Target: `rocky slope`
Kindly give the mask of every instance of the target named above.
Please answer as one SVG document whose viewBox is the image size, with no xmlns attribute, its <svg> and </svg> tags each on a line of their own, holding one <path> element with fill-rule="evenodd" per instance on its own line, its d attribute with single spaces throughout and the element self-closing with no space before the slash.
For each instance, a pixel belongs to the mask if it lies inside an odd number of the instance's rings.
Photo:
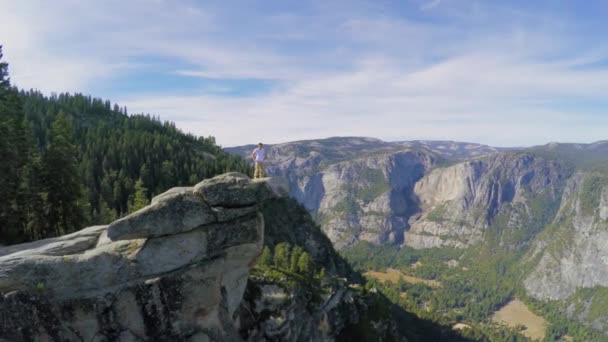
<svg viewBox="0 0 608 342">
<path fill-rule="evenodd" d="M 390 314 L 371 316 L 367 314 L 374 301 L 373 297 L 349 286 L 359 283 L 363 280 L 334 250 L 331 243 L 314 222 L 306 210 L 292 200 L 280 199 L 266 203 L 262 210 L 266 222 L 265 237 L 265 244 L 271 248 L 279 243 L 287 243 L 294 247 L 299 246 L 311 256 L 314 264 L 324 268 L 328 276 L 317 285 L 288 278 L 274 278 L 255 270 L 249 279 L 244 300 L 241 306 L 241 335 L 249 341 L 273 340 L 278 341 L 329 341 L 339 339 L 345 334 L 345 329 L 365 329 L 369 335 L 361 340 L 400 340 L 395 323 L 387 318 Z"/>
<path fill-rule="evenodd" d="M 232 173 L 206 180 L 193 187 L 174 188 L 154 198 L 150 206 L 106 226 L 89 227 L 67 236 L 0 248 L 0 337 L 12 341 L 241 341 L 279 340 L 308 341 L 311 337 L 319 341 L 341 340 L 352 331 L 364 331 L 364 340 L 404 340 L 389 312 L 380 313 L 374 307 L 387 300 L 382 296 L 355 289 L 352 284 L 362 280 L 337 253 L 307 212 L 294 201 L 278 198 L 288 193 L 287 183 L 278 179 L 251 180 L 242 174 Z M 307 251 L 315 264 L 325 269 L 327 273 L 320 288 L 291 284 L 255 272 L 254 265 L 263 245 L 273 245 L 279 242 L 289 242 Z"/>
<path fill-rule="evenodd" d="M 538 259 L 537 264 L 525 283 L 527 290 L 536 297 L 546 299 L 564 299 L 572 295 L 580 288 L 592 288 L 598 286 L 608 286 L 608 174 L 597 172 L 579 172 L 569 180 L 561 202 L 559 212 L 544 233 L 539 237 L 529 255 L 529 259 L 534 262 Z"/>
<path fill-rule="evenodd" d="M 67 236 L 2 248 L 0 262 L 0 336 L 15 341 L 50 340 L 55 341 L 232 340 L 238 339 L 238 323 L 234 318 L 246 286 L 250 267 L 263 247 L 264 219 L 258 209 L 259 202 L 277 195 L 265 182 L 250 182 L 246 177 L 232 174 L 205 181 L 192 188 L 175 188 L 155 198 L 150 206 L 107 226 L 91 227 Z"/>
</svg>

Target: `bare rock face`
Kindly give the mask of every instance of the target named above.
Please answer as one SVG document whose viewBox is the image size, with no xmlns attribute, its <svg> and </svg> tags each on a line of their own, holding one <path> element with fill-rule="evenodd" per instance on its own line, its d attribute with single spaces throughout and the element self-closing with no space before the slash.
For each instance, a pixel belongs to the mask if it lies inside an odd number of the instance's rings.
<svg viewBox="0 0 608 342">
<path fill-rule="evenodd" d="M 408 341 L 398 334 L 394 321 L 379 317 L 370 317 L 370 299 L 358 291 L 348 287 L 346 283 L 338 279 L 332 284 L 326 284 L 323 293 L 316 293 L 301 287 L 293 289 L 283 287 L 272 283 L 268 283 L 263 279 L 253 276 L 249 281 L 240 311 L 241 335 L 246 341 L 295 341 L 299 342 L 314 341 L 358 340 L 389 341 Z M 350 330 L 362 325 L 367 326 L 369 330 L 373 332 L 374 338 L 359 336 L 353 338 Z"/>
<path fill-rule="evenodd" d="M 606 212 L 608 208 L 608 178 L 605 174 L 589 173 L 580 173 L 575 175 L 568 183 L 558 214 L 545 234 L 540 237 L 529 254 L 529 261 L 538 260 L 534 269 L 526 279 L 524 284 L 529 294 L 540 299 L 549 299 L 553 300 L 564 299 L 574 294 L 578 289 L 600 287 L 608 287 L 608 216 Z M 608 331 L 608 323 L 604 322 L 602 330 Z"/>
<path fill-rule="evenodd" d="M 509 249 L 517 249 L 529 243 L 544 227 L 556 213 L 566 181 L 571 174 L 571 170 L 558 162 L 546 160 L 526 153 L 503 153 L 442 168 L 436 168 L 420 180 L 415 187 L 415 195 L 419 202 L 420 212 L 410 220 L 411 227 L 406 236 L 406 244 L 415 248 L 450 247 L 463 248 L 485 241 Z"/>
<path fill-rule="evenodd" d="M 204 181 L 192 188 L 176 188 L 156 197 L 149 206 L 107 226 L 90 227 L 66 236 L 20 245 L 0 248 L 0 336 L 11 341 L 223 341 L 238 340 L 238 323 L 235 319 L 247 282 L 251 265 L 259 254 L 263 245 L 264 227 L 263 217 L 258 209 L 261 202 L 289 191 L 283 182 L 269 179 L 252 181 L 243 175 L 232 173 Z"/>
</svg>

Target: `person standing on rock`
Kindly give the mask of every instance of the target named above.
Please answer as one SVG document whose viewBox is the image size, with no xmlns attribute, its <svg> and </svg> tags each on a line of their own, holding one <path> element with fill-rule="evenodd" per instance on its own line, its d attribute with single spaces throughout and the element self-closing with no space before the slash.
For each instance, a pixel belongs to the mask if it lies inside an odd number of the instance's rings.
<svg viewBox="0 0 608 342">
<path fill-rule="evenodd" d="M 265 177 L 264 162 L 266 159 L 266 152 L 264 148 L 262 143 L 261 142 L 257 145 L 259 146 L 253 150 L 252 155 L 255 165 L 254 175 L 254 179 L 258 178 L 262 178 Z"/>
</svg>

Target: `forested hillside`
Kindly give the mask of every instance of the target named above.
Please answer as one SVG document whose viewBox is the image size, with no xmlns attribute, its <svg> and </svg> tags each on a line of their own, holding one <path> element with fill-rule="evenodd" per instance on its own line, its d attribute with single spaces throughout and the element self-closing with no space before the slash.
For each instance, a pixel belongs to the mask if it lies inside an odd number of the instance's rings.
<svg viewBox="0 0 608 342">
<path fill-rule="evenodd" d="M 9 244 L 65 234 L 91 224 L 106 223 L 146 205 L 151 197 L 173 186 L 193 184 L 203 179 L 228 171 L 249 172 L 249 167 L 243 159 L 223 152 L 212 137 L 199 137 L 181 132 L 174 124 L 149 115 L 128 115 L 126 109 L 110 102 L 80 94 L 63 94 L 47 96 L 34 90 L 20 90 L 11 86 L 7 63 L 3 61 L 0 46 L 0 161 L 0 244 Z"/>
</svg>

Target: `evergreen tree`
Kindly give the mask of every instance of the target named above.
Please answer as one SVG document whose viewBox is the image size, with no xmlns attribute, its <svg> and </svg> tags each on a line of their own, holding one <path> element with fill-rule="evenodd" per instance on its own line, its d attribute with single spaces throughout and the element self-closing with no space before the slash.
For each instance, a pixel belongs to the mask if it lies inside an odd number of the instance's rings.
<svg viewBox="0 0 608 342">
<path fill-rule="evenodd" d="M 299 272 L 299 266 L 298 268 L 299 262 L 299 258 L 303 250 L 300 246 L 294 246 L 294 247 L 291 252 L 290 259 L 290 270 L 293 272 Z"/>
<path fill-rule="evenodd" d="M 111 209 L 110 208 L 105 200 L 101 200 L 99 206 L 97 213 L 94 218 L 94 222 L 101 224 L 106 224 L 110 223 L 114 221 L 118 218 L 116 214 L 116 212 Z"/>
<path fill-rule="evenodd" d="M 25 203 L 26 199 L 21 187 L 23 170 L 27 162 L 28 150 L 25 131 L 23 126 L 22 103 L 15 89 L 11 88 L 8 75 L 8 64 L 2 61 L 2 51 L 0 45 L 0 200 L 0 233 L 1 231 L 0 242 L 9 243 L 19 242 L 25 240 L 24 228 L 26 224 L 25 213 L 20 209 Z"/>
<path fill-rule="evenodd" d="M 272 255 L 270 249 L 269 250 L 268 246 L 264 246 L 258 262 L 260 265 L 267 266 L 271 266 L 272 264 Z"/>
<path fill-rule="evenodd" d="M 151 172 L 146 163 L 143 163 L 141 167 L 140 168 L 139 174 L 139 178 L 142 182 L 142 186 L 144 189 L 146 197 L 146 198 L 150 199 L 151 194 L 149 189 L 154 186 L 152 185 L 154 184 Z M 195 183 L 191 183 L 189 184 L 193 184 Z"/>
<path fill-rule="evenodd" d="M 42 176 L 41 178 L 43 168 L 41 156 L 35 143 L 31 128 L 27 135 L 28 145 L 33 147 L 28 150 L 27 163 L 24 167 L 22 174 L 20 194 L 21 192 L 24 198 L 24 202 L 21 208 L 25 219 L 25 225 L 23 231 L 23 235 L 29 240 L 36 240 L 45 237 L 46 220 L 44 210 L 47 196 Z"/>
<path fill-rule="evenodd" d="M 324 267 L 322 267 L 319 271 L 317 277 L 319 279 L 325 279 L 327 276 L 326 271 Z"/>
<path fill-rule="evenodd" d="M 168 160 L 162 161 L 160 173 L 161 171 L 161 185 L 163 188 L 167 188 L 171 187 L 172 182 L 175 177 L 174 171 L 174 167 L 172 162 Z"/>
<path fill-rule="evenodd" d="M 312 275 L 314 270 L 313 267 L 312 261 L 310 257 L 307 252 L 303 252 L 300 256 L 298 262 L 298 268 L 300 273 L 308 276 Z"/>
<path fill-rule="evenodd" d="M 276 245 L 274 251 L 274 265 L 279 268 L 285 269 L 289 269 L 290 265 L 290 250 L 291 246 L 287 243 L 283 242 Z"/>
<path fill-rule="evenodd" d="M 10 79 L 8 73 L 8 63 L 6 63 L 3 59 L 2 45 L 0 45 L 0 89 L 8 89 L 10 86 Z"/>
<path fill-rule="evenodd" d="M 52 127 L 50 134 L 50 145 L 44 158 L 45 178 L 47 197 L 46 209 L 49 228 L 49 233 L 53 235 L 60 235 L 74 231 L 85 226 L 84 216 L 79 202 L 82 198 L 81 188 L 76 161 L 77 150 L 70 140 L 72 135 L 70 122 L 64 112 L 59 112 Z"/>
<path fill-rule="evenodd" d="M 130 212 L 134 212 L 138 210 L 143 208 L 149 204 L 149 202 L 146 196 L 146 193 L 147 189 L 143 186 L 143 182 L 142 179 L 138 179 L 135 183 L 134 188 L 135 192 L 133 200 L 130 208 Z"/>
</svg>

